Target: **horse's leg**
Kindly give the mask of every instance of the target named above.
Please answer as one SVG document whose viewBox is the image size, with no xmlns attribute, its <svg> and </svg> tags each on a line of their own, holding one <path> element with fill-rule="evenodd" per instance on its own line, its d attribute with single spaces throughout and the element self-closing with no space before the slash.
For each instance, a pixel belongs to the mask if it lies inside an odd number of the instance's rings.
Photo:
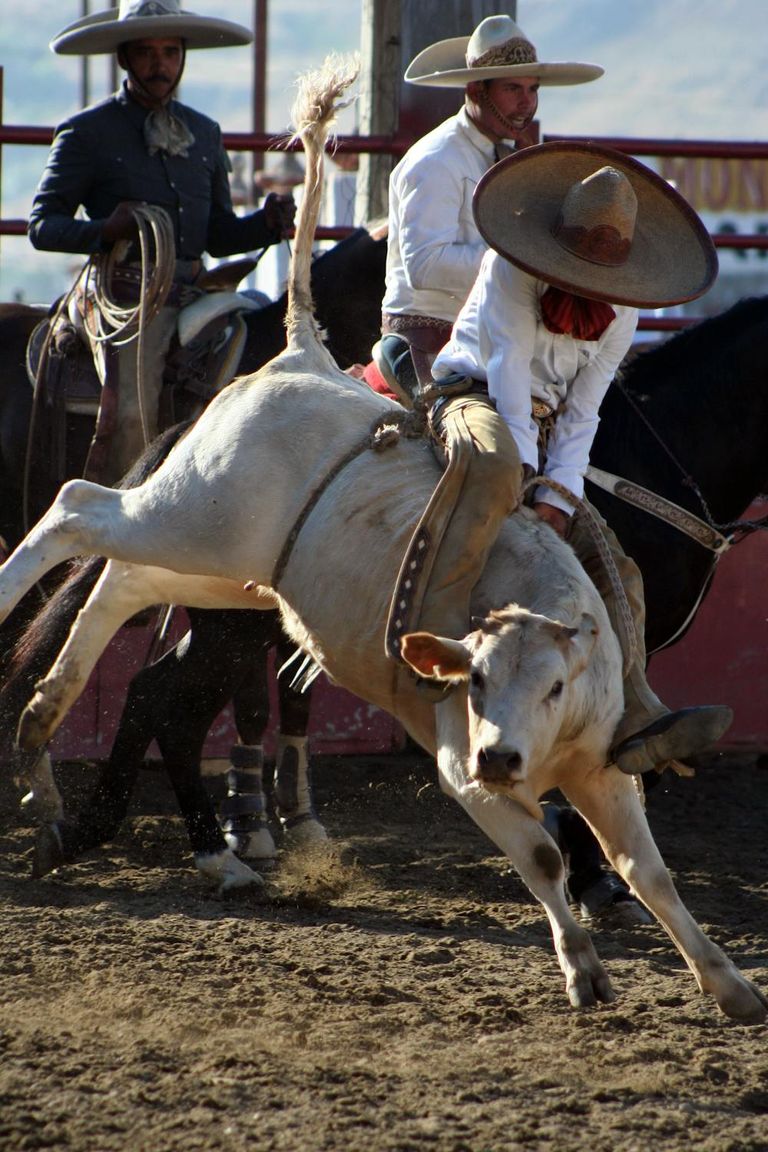
<svg viewBox="0 0 768 1152">
<path fill-rule="evenodd" d="M 243 859 L 263 863 L 274 858 L 277 851 L 267 823 L 266 799 L 263 786 L 263 734 L 268 724 L 270 711 L 267 672 L 268 647 L 279 627 L 277 612 L 254 612 L 242 613 L 194 613 L 198 636 L 209 635 L 209 648 L 221 653 L 227 665 L 222 674 L 231 688 L 235 724 L 240 742 L 230 750 L 231 766 L 227 773 L 228 794 L 220 806 L 219 815 L 227 845 Z"/>
<path fill-rule="evenodd" d="M 297 845 L 309 845 L 327 840 L 327 832 L 317 817 L 313 802 L 308 737 L 311 697 L 311 689 L 292 686 L 293 670 L 289 667 L 277 680 L 280 726 L 276 741 L 276 757 L 274 783 L 274 792 L 276 812 L 288 842 Z M 279 670 L 295 653 L 295 645 L 281 630 L 276 640 L 276 663 Z"/>
<path fill-rule="evenodd" d="M 562 785 L 563 791 L 595 831 L 609 860 L 637 895 L 657 918 L 676 945 L 695 977 L 701 991 L 713 995 L 724 1014 L 744 1023 L 761 1023 L 768 1015 L 768 1000 L 743 976 L 717 946 L 706 937 L 683 904 L 652 837 L 634 782 L 614 768 L 597 770 Z"/>
<path fill-rule="evenodd" d="M 275 854 L 274 843 L 266 827 L 264 798 L 262 788 L 263 755 L 261 741 L 269 719 L 268 649 L 275 646 L 278 668 L 295 653 L 295 645 L 285 637 L 277 613 L 249 613 L 248 631 L 238 629 L 238 644 L 248 646 L 239 657 L 246 670 L 233 696 L 235 722 L 241 744 L 231 750 L 232 768 L 228 774 L 228 795 L 220 811 L 229 845 L 247 859 L 261 859 Z M 292 687 L 290 669 L 287 674 L 278 677 L 279 729 L 276 736 L 276 760 L 273 784 L 276 813 L 288 841 L 295 844 L 305 844 L 327 839 L 326 831 L 317 819 L 312 800 L 307 735 L 311 694 Z"/>
<path fill-rule="evenodd" d="M 27 754 L 16 751 L 13 756 L 14 771 L 26 784 L 29 790 L 21 799 L 21 806 L 41 822 L 62 820 L 64 813 L 63 801 L 55 780 L 51 760 L 47 749 Z"/>
<path fill-rule="evenodd" d="M 111 753 L 85 808 L 74 821 L 59 821 L 40 832 L 33 871 L 39 876 L 114 838 L 124 820 L 138 771 L 150 742 L 156 739 L 185 821 L 197 868 L 206 878 L 216 881 L 222 889 L 262 882 L 259 876 L 235 857 L 226 844 L 218 824 L 211 798 L 200 776 L 200 758 L 207 730 L 230 696 L 237 665 L 228 660 L 226 635 L 211 646 L 209 633 L 196 638 L 194 628 L 159 661 L 145 668 L 132 680 Z"/>
<path fill-rule="evenodd" d="M 509 858 L 527 887 L 544 908 L 550 923 L 557 956 L 566 981 L 566 990 L 571 1004 L 577 1007 L 592 1006 L 598 1001 L 611 1002 L 616 998 L 610 981 L 595 951 L 589 933 L 576 922 L 570 910 L 564 888 L 564 863 L 559 849 L 543 825 L 514 800 L 500 795 L 490 795 L 484 788 L 467 783 L 461 759 L 441 748 L 438 754 L 438 768 L 441 788 L 459 802 L 477 824 Z"/>
</svg>

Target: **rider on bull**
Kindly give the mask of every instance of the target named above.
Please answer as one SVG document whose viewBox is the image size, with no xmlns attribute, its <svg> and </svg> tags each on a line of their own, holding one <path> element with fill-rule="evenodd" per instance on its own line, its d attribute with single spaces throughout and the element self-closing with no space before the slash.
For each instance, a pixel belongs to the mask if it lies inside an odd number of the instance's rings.
<svg viewBox="0 0 768 1152">
<path fill-rule="evenodd" d="M 240 218 L 233 210 L 228 179 L 229 166 L 218 123 L 173 98 L 183 74 L 187 50 L 244 45 L 253 39 L 248 28 L 225 20 L 182 11 L 179 0 L 120 0 L 120 8 L 97 13 L 70 24 L 52 40 L 52 51 L 66 55 L 115 53 L 126 78 L 119 92 L 73 116 L 57 127 L 47 165 L 36 193 L 29 221 L 29 237 L 37 249 L 93 255 L 106 254 L 121 241 L 128 251 L 116 260 L 122 298 L 136 304 L 142 277 L 135 206 L 143 204 L 164 208 L 172 222 L 175 265 L 171 270 L 173 281 L 165 306 L 143 332 L 143 387 L 152 399 L 147 411 L 149 436 L 157 432 L 157 408 L 166 356 L 174 333 L 181 299 L 191 296 L 203 269 L 203 252 L 218 257 L 250 251 L 280 242 L 293 223 L 296 207 L 291 196 L 271 194 L 262 209 Z M 126 434 L 125 422 L 136 421 L 137 341 L 109 350 L 93 339 L 92 325 L 86 325 L 102 381 L 117 391 L 116 425 L 126 445 L 141 440 Z M 134 461 L 111 451 L 97 479 L 113 484 Z M 88 218 L 77 216 L 83 206 Z"/>
<path fill-rule="evenodd" d="M 619 188 L 631 201 L 634 179 L 642 190 L 638 232 L 642 240 L 633 247 L 635 217 L 625 221 L 626 268 L 605 277 L 599 263 L 567 250 L 564 235 L 551 239 L 569 186 L 558 185 L 554 207 L 546 179 L 532 179 L 530 201 L 551 212 L 543 228 L 531 232 L 521 273 L 513 250 L 489 253 L 462 312 L 468 277 L 479 269 L 488 243 L 497 248 L 497 229 L 482 223 L 483 188 L 502 189 L 499 214 L 532 174 L 548 168 L 514 168 L 539 149 L 522 150 L 483 175 L 500 155 L 501 135 L 523 134 L 535 111 L 537 83 L 571 83 L 596 78 L 603 71 L 591 65 L 538 63 L 534 47 L 508 16 L 484 19 L 469 39 L 439 42 L 416 58 L 405 75 L 413 83 L 466 87 L 465 109 L 417 144 L 394 171 L 390 186 L 390 253 L 384 309 L 381 363 L 391 387 L 404 401 L 432 405 L 431 422 L 451 455 L 470 446 L 472 463 L 431 572 L 423 613 L 406 625 L 459 636 L 467 630 L 470 596 L 503 518 L 520 502 L 522 477 L 542 470 L 579 498 L 602 397 L 630 344 L 638 322 L 636 306 L 695 298 L 708 288 L 718 267 L 710 239 L 689 207 L 646 168 L 629 176 L 618 159 Z M 603 523 L 634 622 L 636 648 L 625 682 L 626 710 L 616 734 L 613 755 L 623 770 L 639 772 L 696 754 L 720 737 L 731 721 L 730 708 L 691 708 L 672 713 L 652 692 L 645 677 L 644 602 L 640 572 Z M 590 536 L 569 501 L 548 488 L 538 487 L 532 500 L 538 517 L 570 540 L 603 595 L 613 624 L 619 627 L 617 599 Z M 602 872 L 596 846 L 585 825 L 578 829 L 580 870 L 569 875 L 569 890 L 588 916 L 604 903 L 630 903 L 629 893 L 618 877 Z M 656 280 L 636 282 L 636 258 L 649 259 L 645 230 L 658 212 L 665 226 L 654 231 Z M 690 281 L 670 287 L 659 272 L 683 253 L 691 260 Z M 538 262 L 552 246 L 569 263 L 567 275 Z M 455 320 L 451 341 L 435 362 L 436 390 L 429 367 Z M 535 213 L 528 210 L 519 228 L 523 235 Z M 495 180 L 509 166 L 509 189 Z M 468 384 L 474 391 L 452 400 L 448 397 Z M 586 189 L 593 194 L 606 186 L 602 178 Z M 603 204 L 598 220 L 616 211 Z M 555 286 L 566 287 L 554 305 Z M 476 205 L 468 204 L 479 181 Z"/>
<path fill-rule="evenodd" d="M 621 607 L 588 526 L 595 509 L 578 514 L 600 404 L 633 339 L 640 307 L 661 307 L 697 298 L 710 287 L 718 268 L 712 241 L 689 205 L 652 170 L 610 149 L 554 143 L 527 149 L 500 162 L 481 179 L 474 197 L 474 217 L 489 246 L 474 286 L 455 323 L 450 341 L 435 359 L 431 370 L 440 392 L 440 381 L 466 378 L 487 393 L 493 425 L 507 450 L 503 456 L 492 454 L 506 485 L 514 487 L 513 502 L 520 503 L 522 476 L 542 475 L 545 482 L 532 490 L 533 509 L 540 519 L 571 544 L 603 597 L 616 633 L 622 634 Z M 717 706 L 668 710 L 645 680 L 644 602 L 641 573 L 603 521 L 600 526 L 619 574 L 634 624 L 634 656 L 624 676 L 625 711 L 614 737 L 613 758 L 624 772 L 643 773 L 667 761 L 690 758 L 717 740 L 731 723 L 731 709 Z M 453 555 L 445 555 L 432 582 L 438 596 L 440 573 L 445 572 L 443 597 L 458 612 L 450 570 L 468 567 L 466 584 L 471 584 L 471 561 L 458 537 L 453 538 Z M 497 504 L 495 483 L 473 490 L 472 502 L 489 524 L 501 518 L 506 510 Z"/>
</svg>

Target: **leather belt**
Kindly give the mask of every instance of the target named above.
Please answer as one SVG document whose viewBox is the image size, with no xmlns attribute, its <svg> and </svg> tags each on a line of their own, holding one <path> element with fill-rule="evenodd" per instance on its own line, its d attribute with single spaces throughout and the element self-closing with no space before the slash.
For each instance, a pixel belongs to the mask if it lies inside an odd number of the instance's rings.
<svg viewBox="0 0 768 1152">
<path fill-rule="evenodd" d="M 532 398 L 532 413 L 535 419 L 541 420 L 550 418 L 554 413 L 554 409 L 546 403 L 535 398 Z"/>
<path fill-rule="evenodd" d="M 117 267 L 112 270 L 110 287 L 116 300 L 122 304 L 133 304 L 138 302 L 142 284 L 142 274 L 140 269 L 129 266 Z M 174 279 L 164 306 L 178 308 L 198 294 L 191 281 L 184 282 Z"/>
</svg>

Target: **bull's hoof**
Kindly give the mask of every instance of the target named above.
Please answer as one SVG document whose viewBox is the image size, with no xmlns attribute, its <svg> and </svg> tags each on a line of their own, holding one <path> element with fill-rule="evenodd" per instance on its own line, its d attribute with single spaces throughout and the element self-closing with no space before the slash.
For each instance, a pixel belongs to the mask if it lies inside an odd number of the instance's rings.
<svg viewBox="0 0 768 1152">
<path fill-rule="evenodd" d="M 589 972 L 582 972 L 569 983 L 567 990 L 570 1004 L 576 1008 L 588 1008 L 593 1007 L 599 1003 L 612 1003 L 618 998 L 604 969 L 599 965 Z"/>
<path fill-rule="evenodd" d="M 38 833 L 33 854 L 31 874 L 33 878 L 40 878 L 56 870 L 67 862 L 62 835 L 57 822 L 42 826 Z"/>
<path fill-rule="evenodd" d="M 63 803 L 57 789 L 45 790 L 36 787 L 25 794 L 20 800 L 20 804 L 26 815 L 32 816 L 35 820 L 41 823 L 57 822 L 63 818 L 64 814 Z"/>
<path fill-rule="evenodd" d="M 17 730 L 17 745 L 23 752 L 32 752 L 40 748 L 47 743 L 50 737 L 50 707 L 41 693 L 38 691 L 22 713 Z"/>
<path fill-rule="evenodd" d="M 653 770 L 656 766 L 672 760 L 686 760 L 703 752 L 719 740 L 732 724 L 733 711 L 727 706 L 715 705 L 685 708 L 663 715 L 640 731 L 622 741 L 613 749 L 612 758 L 622 772 L 634 775 Z"/>
<path fill-rule="evenodd" d="M 723 995 L 717 997 L 719 1006 L 722 1012 L 730 1018 L 746 1025 L 754 1025 L 763 1024 L 768 1018 L 768 1000 L 756 986 L 738 973 L 736 983 Z"/>
</svg>

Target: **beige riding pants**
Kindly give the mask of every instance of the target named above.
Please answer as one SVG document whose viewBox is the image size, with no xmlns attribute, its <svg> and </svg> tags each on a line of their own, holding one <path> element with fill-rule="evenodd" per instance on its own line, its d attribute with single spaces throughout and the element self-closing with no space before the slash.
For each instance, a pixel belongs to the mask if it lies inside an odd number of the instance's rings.
<svg viewBox="0 0 768 1152">
<path fill-rule="evenodd" d="M 454 638 L 465 636 L 470 628 L 470 595 L 484 568 L 489 553 L 503 521 L 519 505 L 522 480 L 522 469 L 518 449 L 508 427 L 487 397 L 468 395 L 449 400 L 433 423 L 435 431 L 442 438 L 447 454 L 460 450 L 469 456 L 469 465 L 431 572 L 418 625 L 418 629 Z"/>
</svg>

